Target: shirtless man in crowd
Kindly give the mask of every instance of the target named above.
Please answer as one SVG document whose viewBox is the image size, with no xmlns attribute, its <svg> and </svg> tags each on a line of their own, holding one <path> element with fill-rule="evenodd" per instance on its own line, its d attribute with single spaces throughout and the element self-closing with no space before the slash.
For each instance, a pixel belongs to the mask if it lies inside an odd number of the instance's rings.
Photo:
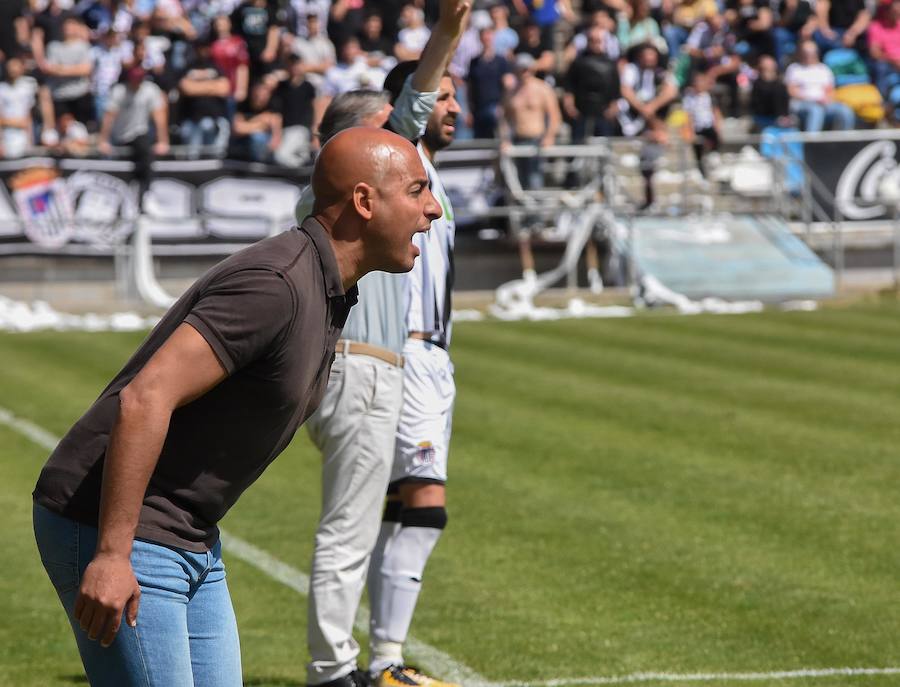
<svg viewBox="0 0 900 687">
<path fill-rule="evenodd" d="M 561 122 L 561 112 L 555 92 L 550 85 L 535 75 L 535 60 L 531 55 L 523 53 L 517 56 L 515 65 L 517 81 L 513 88 L 508 89 L 504 104 L 504 117 L 501 126 L 501 135 L 505 146 L 509 143 L 538 145 L 544 147 L 552 145 L 555 141 Z M 534 189 L 543 187 L 542 158 L 538 156 L 516 158 L 520 183 L 524 189 Z"/>
</svg>

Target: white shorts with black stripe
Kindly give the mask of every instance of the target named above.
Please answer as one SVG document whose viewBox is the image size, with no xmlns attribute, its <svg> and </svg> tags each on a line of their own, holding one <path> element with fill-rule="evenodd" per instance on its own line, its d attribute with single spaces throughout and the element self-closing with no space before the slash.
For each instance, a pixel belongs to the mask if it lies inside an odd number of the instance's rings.
<svg viewBox="0 0 900 687">
<path fill-rule="evenodd" d="M 452 415 L 456 392 L 452 364 L 447 351 L 432 343 L 416 339 L 407 339 L 403 352 L 405 360 L 403 402 L 399 419 L 391 479 L 392 483 L 403 480 L 445 483 L 447 479 L 447 464 L 452 424 Z"/>
</svg>

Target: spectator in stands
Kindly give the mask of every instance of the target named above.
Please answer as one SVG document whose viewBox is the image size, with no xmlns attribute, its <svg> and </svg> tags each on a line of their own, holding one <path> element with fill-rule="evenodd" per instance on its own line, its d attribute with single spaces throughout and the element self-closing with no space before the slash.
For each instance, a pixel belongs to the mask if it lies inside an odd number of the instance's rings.
<svg viewBox="0 0 900 687">
<path fill-rule="evenodd" d="M 516 31 L 510 27 L 509 20 L 509 10 L 503 0 L 494 0 L 493 4 L 489 6 L 489 13 L 494 31 L 494 37 L 495 49 L 497 53 L 511 60 L 519 43 L 519 37 Z"/>
<path fill-rule="evenodd" d="M 621 56 L 622 50 L 618 39 L 615 34 L 617 26 L 616 22 L 610 14 L 608 9 L 604 8 L 591 12 L 587 21 L 580 31 L 573 36 L 563 53 L 563 61 L 565 65 L 570 66 L 574 59 L 586 49 L 588 41 L 588 34 L 593 27 L 601 28 L 606 34 L 604 53 L 610 58 L 616 61 Z"/>
<path fill-rule="evenodd" d="M 760 131 L 770 126 L 786 127 L 792 125 L 792 120 L 790 116 L 790 97 L 787 89 L 779 73 L 778 65 L 775 59 L 769 56 L 762 56 L 758 63 L 758 77 L 754 83 L 751 94 L 751 104 L 750 109 L 753 117 L 755 130 Z"/>
<path fill-rule="evenodd" d="M 636 54 L 636 61 L 627 63 L 622 67 L 620 75 L 622 100 L 619 112 L 619 121 L 623 134 L 627 136 L 634 136 L 651 129 L 656 130 L 664 128 L 664 120 L 669 106 L 679 95 L 678 87 L 671 75 L 660 66 L 660 54 L 656 47 L 649 43 L 640 47 Z"/>
<path fill-rule="evenodd" d="M 184 8 L 179 0 L 157 0 L 151 16 L 151 25 L 155 33 L 166 35 L 172 37 L 179 37 L 188 41 L 192 41 L 197 38 L 197 32 L 189 20 Z"/>
<path fill-rule="evenodd" d="M 300 57 L 304 65 L 307 80 L 319 90 L 324 82 L 324 76 L 336 63 L 336 51 L 334 45 L 321 31 L 321 23 L 318 13 L 309 13 L 306 18 L 306 29 L 305 36 L 297 38 L 295 42 L 295 51 Z"/>
<path fill-rule="evenodd" d="M 319 28 L 327 26 L 332 3 L 331 0 L 290 0 L 290 4 L 296 15 L 297 20 L 294 33 L 299 37 L 304 38 L 308 37 L 309 16 L 315 16 L 317 28 Z"/>
<path fill-rule="evenodd" d="M 662 53 L 668 50 L 665 41 L 662 37 L 658 23 L 650 14 L 651 9 L 649 0 L 629 0 L 628 11 L 618 16 L 618 26 L 616 36 L 623 52 L 628 53 L 632 48 L 648 43 L 653 44 Z"/>
<path fill-rule="evenodd" d="M 577 19 L 569 0 L 512 0 L 513 6 L 520 15 L 530 18 L 533 22 L 539 26 L 543 40 L 548 44 L 553 45 L 553 28 L 561 19 L 574 25 Z"/>
<path fill-rule="evenodd" d="M 773 35 L 775 46 L 774 56 L 781 67 L 785 66 L 789 58 L 796 53 L 797 41 L 801 37 L 808 39 L 814 34 L 816 23 L 816 17 L 813 8 L 813 0 L 781 0 L 776 24 L 773 28 Z"/>
<path fill-rule="evenodd" d="M 298 167 L 309 159 L 311 150 L 311 132 L 314 116 L 314 108 L 316 96 L 316 89 L 305 77 L 305 70 L 301 58 L 294 57 L 289 66 L 289 79 L 280 84 L 276 93 L 282 119 L 282 140 L 274 154 L 275 162 L 288 167 Z"/>
<path fill-rule="evenodd" d="M 813 37 L 822 55 L 834 48 L 843 47 L 855 48 L 859 50 L 865 50 L 864 36 L 871 19 L 865 0 L 816 0 L 815 5 L 816 22 Z"/>
<path fill-rule="evenodd" d="M 115 85 L 110 93 L 99 136 L 98 147 L 101 153 L 107 155 L 111 153 L 111 144 L 128 147 L 135 166 L 135 176 L 139 185 L 138 197 L 141 204 L 151 182 L 151 166 L 154 155 L 165 155 L 169 149 L 168 122 L 168 107 L 165 97 L 157 85 L 145 78 L 146 72 L 139 66 L 134 66 L 125 71 L 123 83 Z M 151 122 L 155 128 L 156 144 L 152 143 Z"/>
<path fill-rule="evenodd" d="M 530 54 L 535 60 L 535 72 L 538 77 L 545 79 L 556 72 L 556 59 L 553 53 L 552 44 L 545 41 L 542 37 L 540 29 L 534 22 L 526 21 L 520 29 L 520 40 L 516 49 L 516 54 Z M 571 58 L 574 59 L 574 53 Z"/>
<path fill-rule="evenodd" d="M 397 42 L 394 48 L 394 54 L 399 61 L 415 60 L 419 58 L 430 36 L 430 31 L 425 24 L 425 16 L 423 11 L 410 3 L 403 7 L 400 20 L 402 28 L 399 32 Z"/>
<path fill-rule="evenodd" d="M 83 37 L 87 29 L 77 17 L 69 16 L 63 22 L 63 40 L 49 42 L 46 49 L 46 59 L 41 66 L 41 71 L 46 75 L 53 104 L 54 117 L 58 118 L 66 113 L 70 113 L 78 121 L 86 125 L 95 123 L 94 101 L 91 95 L 91 84 L 90 79 L 93 68 L 90 45 Z M 49 128 L 55 128 L 55 123 L 51 120 Z"/>
<path fill-rule="evenodd" d="M 362 27 L 366 13 L 364 0 L 333 0 L 329 15 L 327 31 L 328 38 L 336 45 L 340 45 L 350 38 L 357 36 Z"/>
<path fill-rule="evenodd" d="M 227 15 L 223 14 L 215 17 L 212 27 L 214 39 L 210 47 L 210 59 L 219 71 L 229 80 L 229 98 L 227 110 L 229 120 L 233 116 L 237 103 L 242 102 L 246 99 L 249 85 L 249 55 L 245 41 L 239 36 L 235 35 L 232 31 L 231 18 Z"/>
<path fill-rule="evenodd" d="M 197 44 L 197 53 L 178 83 L 180 98 L 179 105 L 181 120 L 179 134 L 183 142 L 187 145 L 188 157 L 194 159 L 200 156 L 202 146 L 214 146 L 218 155 L 224 152 L 229 139 L 230 128 L 227 116 L 227 101 L 231 93 L 231 86 L 227 77 L 216 65 L 211 56 L 211 50 L 208 44 Z"/>
<path fill-rule="evenodd" d="M 251 80 L 255 80 L 263 74 L 275 59 L 277 54 L 279 35 L 279 24 L 277 6 L 264 0 L 245 0 L 234 11 L 231 16 L 232 30 L 246 41 L 250 62 L 250 72 Z"/>
<path fill-rule="evenodd" d="M 516 76 L 516 86 L 505 94 L 503 106 L 504 116 L 500 127 L 502 143 L 528 144 L 546 147 L 554 144 L 561 122 L 561 113 L 554 89 L 535 75 L 535 59 L 524 53 L 517 56 L 515 64 Z M 543 188 L 543 158 L 536 155 L 528 157 L 516 157 L 516 164 L 519 180 L 524 189 Z"/>
<path fill-rule="evenodd" d="M 52 42 L 62 42 L 64 38 L 63 26 L 66 19 L 76 15 L 64 9 L 58 0 L 49 0 L 43 10 L 34 15 L 31 33 L 31 50 L 36 63 L 40 70 L 45 71 L 46 61 L 46 47 Z"/>
<path fill-rule="evenodd" d="M 140 66 L 155 79 L 160 79 L 166 65 L 165 49 L 169 44 L 167 39 L 150 35 L 150 28 L 148 23 L 140 21 L 132 25 L 130 40 L 123 42 L 123 51 L 126 55 L 123 64 L 126 68 L 132 66 Z"/>
<path fill-rule="evenodd" d="M 90 144 L 90 135 L 85 125 L 77 121 L 71 113 L 66 112 L 57 119 L 57 132 L 45 141 L 52 152 L 58 155 L 72 157 L 83 157 L 89 152 Z"/>
<path fill-rule="evenodd" d="M 20 55 L 29 43 L 29 23 L 26 13 L 28 9 L 28 0 L 4 0 L 0 5 L 0 63 L 4 59 Z"/>
<path fill-rule="evenodd" d="M 572 63 L 566 75 L 563 103 L 566 114 L 573 122 L 572 138 L 574 142 L 582 142 L 585 138 L 595 136 L 612 136 L 615 131 L 615 122 L 619 107 L 618 102 L 621 96 L 619 72 L 615 61 L 608 56 L 605 50 L 608 34 L 603 28 L 595 27 L 588 32 L 586 49 Z"/>
<path fill-rule="evenodd" d="M 892 103 L 897 99 L 891 97 L 893 89 L 900 84 L 900 0 L 892 0 L 889 4 L 885 4 L 880 7 L 873 22 L 869 26 L 867 36 L 870 56 L 872 61 L 872 70 L 873 80 L 885 100 Z"/>
<path fill-rule="evenodd" d="M 707 153 L 718 150 L 721 137 L 721 112 L 712 97 L 711 88 L 714 82 L 708 74 L 696 70 L 693 74 L 690 86 L 686 90 L 682 99 L 682 106 L 689 120 L 689 134 L 699 169 L 705 177 L 707 175 L 702 160 Z"/>
<path fill-rule="evenodd" d="M 471 124 L 475 138 L 495 138 L 497 134 L 498 117 L 504 90 L 504 79 L 511 77 L 512 69 L 508 60 L 496 52 L 494 44 L 494 32 L 492 28 L 485 28 L 478 32 L 483 52 L 471 62 L 467 82 L 467 100 L 471 113 Z"/>
<path fill-rule="evenodd" d="M 663 32 L 667 43 L 670 59 L 676 57 L 693 29 L 710 15 L 718 13 L 718 7 L 715 0 L 682 0 L 675 5 L 670 22 L 664 27 Z"/>
<path fill-rule="evenodd" d="M 738 42 L 735 50 L 748 62 L 754 63 L 761 54 L 774 55 L 775 51 L 772 29 L 774 25 L 774 19 L 769 0 L 727 0 L 726 5 L 725 17 Z"/>
<path fill-rule="evenodd" d="M 252 86 L 248 99 L 240 105 L 234 119 L 233 132 L 233 149 L 236 157 L 257 162 L 266 162 L 270 160 L 274 151 L 280 146 L 282 133 L 282 116 L 272 105 L 271 89 L 263 83 L 257 82 Z"/>
<path fill-rule="evenodd" d="M 830 69 L 819 60 L 818 49 L 815 42 L 808 40 L 801 43 L 799 50 L 798 61 L 788 67 L 785 74 L 785 83 L 791 97 L 790 110 L 797 117 L 804 131 L 817 132 L 829 125 L 831 129 L 842 130 L 854 128 L 855 116 L 852 110 L 845 104 L 834 100 L 834 76 Z"/>
<path fill-rule="evenodd" d="M 735 54 L 736 42 L 735 34 L 731 32 L 722 15 L 716 11 L 708 14 L 705 20 L 697 24 L 691 32 L 682 49 L 690 56 L 692 72 L 698 70 L 707 73 L 713 81 L 725 85 L 729 94 L 727 112 L 729 116 L 738 116 L 740 112 L 740 103 L 738 93 L 738 75 L 742 64 L 741 59 Z"/>
<path fill-rule="evenodd" d="M 91 58 L 94 66 L 91 81 L 97 120 L 102 121 L 110 90 L 118 81 L 122 71 L 122 66 L 127 56 L 127 51 L 121 46 L 121 35 L 109 27 L 101 35 L 97 45 L 91 48 Z"/>
<path fill-rule="evenodd" d="M 382 85 L 386 74 L 381 68 L 371 67 L 361 50 L 358 39 L 351 37 L 338 49 L 338 62 L 327 71 L 321 88 L 321 95 L 326 98 L 332 98 L 342 93 L 358 89 L 380 89 Z"/>
<path fill-rule="evenodd" d="M 0 84 L 0 158 L 17 158 L 23 156 L 32 144 L 32 134 L 33 130 L 32 111 L 36 101 L 37 85 L 34 79 L 26 75 L 23 60 L 15 55 L 6 59 L 4 79 Z"/>
<path fill-rule="evenodd" d="M 636 62 L 629 62 L 623 66 L 620 74 L 622 98 L 619 109 L 619 123 L 624 136 L 644 136 L 640 157 L 640 168 L 645 181 L 645 208 L 651 206 L 654 200 L 652 180 L 656 165 L 668 140 L 665 119 L 669 106 L 678 96 L 678 87 L 673 77 L 660 66 L 660 52 L 651 44 L 646 44 L 637 51 Z"/>
<path fill-rule="evenodd" d="M 358 38 L 361 50 L 366 53 L 370 66 L 383 66 L 385 58 L 393 56 L 394 42 L 384 34 L 384 28 L 381 15 L 376 12 L 371 12 L 366 16 L 362 30 Z"/>
</svg>

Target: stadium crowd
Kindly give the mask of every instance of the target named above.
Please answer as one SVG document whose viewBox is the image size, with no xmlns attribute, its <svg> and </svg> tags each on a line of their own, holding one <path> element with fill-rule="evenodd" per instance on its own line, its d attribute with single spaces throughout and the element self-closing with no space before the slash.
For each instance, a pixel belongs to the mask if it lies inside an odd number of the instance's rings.
<svg viewBox="0 0 900 687">
<path fill-rule="evenodd" d="M 146 161 L 179 143 L 184 156 L 216 155 L 288 165 L 304 164 L 316 150 L 316 125 L 331 98 L 352 89 L 379 89 L 392 65 L 420 55 L 437 12 L 435 0 L 4 0 L 0 5 L 0 153 L 6 158 L 24 156 L 35 144 L 62 154 L 110 153 L 114 146 L 129 146 L 136 161 Z M 723 115 L 749 118 L 758 130 L 768 126 L 796 126 L 807 131 L 893 124 L 900 108 L 900 0 L 694 0 L 481 0 L 450 67 L 464 113 L 458 136 L 551 144 L 566 124 L 574 142 L 591 135 L 643 136 L 644 140 L 663 144 L 673 123 L 672 112 L 681 110 L 681 131 L 694 142 L 698 155 L 718 146 Z"/>
</svg>

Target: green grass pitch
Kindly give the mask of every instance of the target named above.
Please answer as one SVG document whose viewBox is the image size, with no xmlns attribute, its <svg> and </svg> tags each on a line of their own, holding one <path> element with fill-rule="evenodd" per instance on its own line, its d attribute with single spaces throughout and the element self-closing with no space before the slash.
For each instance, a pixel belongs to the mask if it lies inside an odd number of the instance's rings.
<svg viewBox="0 0 900 687">
<path fill-rule="evenodd" d="M 458 384 L 449 487 L 450 523 L 430 562 L 412 633 L 493 681 L 533 681 L 660 671 L 679 673 L 762 672 L 816 668 L 900 666 L 900 306 L 873 303 L 804 313 L 682 317 L 650 314 L 629 319 L 530 323 L 464 323 L 457 326 L 453 350 Z M 0 423 L 0 499 L 5 535 L 0 542 L 0 686 L 45 687 L 84 684 L 69 628 L 37 558 L 30 527 L 30 492 L 47 451 Z M 37 333 L 0 335 L 0 406 L 59 435 L 78 417 L 142 339 L 142 334 Z M 230 531 L 298 569 L 307 570 L 319 502 L 318 458 L 302 429 L 290 448 L 245 495 L 223 524 Z M 241 630 L 246 685 L 304 685 L 306 599 L 241 560 L 228 560 L 231 587 Z M 757 680 L 749 685 L 900 686 L 900 675 Z M 689 686 L 746 684 L 722 681 L 676 683 Z"/>
</svg>

